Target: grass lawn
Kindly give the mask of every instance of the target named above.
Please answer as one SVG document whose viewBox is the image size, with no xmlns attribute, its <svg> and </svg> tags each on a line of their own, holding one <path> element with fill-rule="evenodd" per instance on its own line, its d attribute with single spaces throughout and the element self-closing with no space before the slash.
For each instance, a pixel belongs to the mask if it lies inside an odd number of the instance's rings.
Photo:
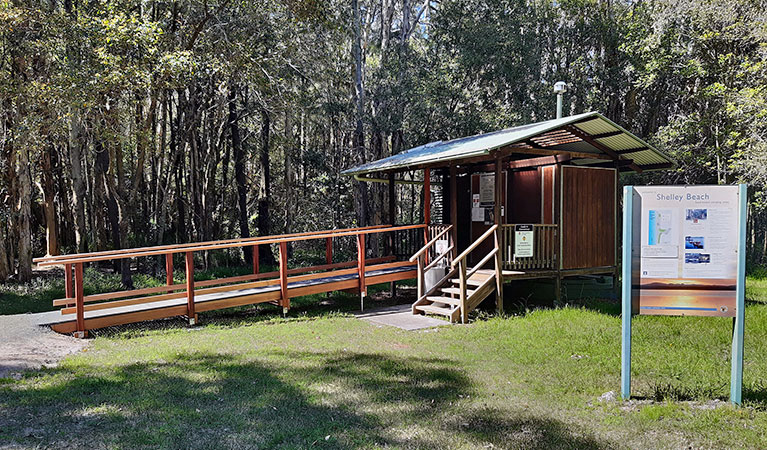
<svg viewBox="0 0 767 450">
<path fill-rule="evenodd" d="M 457 325 L 415 332 L 379 327 L 337 312 L 355 308 L 356 297 L 340 295 L 330 299 L 332 305 L 316 306 L 318 298 L 299 301 L 289 319 L 279 319 L 274 308 L 266 315 L 246 310 L 227 316 L 220 313 L 201 315 L 203 325 L 189 329 L 178 321 L 164 322 L 162 327 L 129 327 L 100 334 L 85 352 L 68 358 L 57 368 L 32 372 L 20 380 L 0 379 L 0 446 L 174 447 L 213 448 L 231 447 L 284 448 L 700 448 L 767 447 L 767 281 L 749 279 L 746 323 L 743 408 L 734 408 L 723 402 L 729 394 L 730 319 L 637 316 L 634 320 L 633 390 L 637 398 L 629 402 L 597 400 L 603 393 L 620 390 L 620 321 L 618 304 L 593 302 L 584 306 L 539 310 L 514 316 L 482 318 L 467 326 Z"/>
</svg>

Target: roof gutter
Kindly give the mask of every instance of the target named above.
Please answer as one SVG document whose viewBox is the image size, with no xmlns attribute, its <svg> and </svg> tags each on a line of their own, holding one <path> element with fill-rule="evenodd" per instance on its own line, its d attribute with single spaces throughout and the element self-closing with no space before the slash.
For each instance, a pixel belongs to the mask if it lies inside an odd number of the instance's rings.
<svg viewBox="0 0 767 450">
<path fill-rule="evenodd" d="M 366 177 L 359 174 L 354 174 L 353 176 L 356 181 L 367 182 L 385 183 L 387 184 L 389 183 L 389 179 Z M 424 183 L 423 181 L 411 180 L 395 180 L 395 184 L 416 185 L 423 185 Z M 435 184 L 433 181 L 431 184 Z"/>
</svg>

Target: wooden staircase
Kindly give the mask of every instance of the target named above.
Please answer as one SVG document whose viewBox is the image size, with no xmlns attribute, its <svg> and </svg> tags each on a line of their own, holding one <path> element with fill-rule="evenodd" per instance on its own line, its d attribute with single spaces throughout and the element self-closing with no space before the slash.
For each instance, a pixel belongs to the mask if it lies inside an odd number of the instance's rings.
<svg viewBox="0 0 767 450">
<path fill-rule="evenodd" d="M 502 280 L 499 241 L 497 232 L 498 226 L 494 225 L 471 245 L 459 256 L 451 258 L 455 246 L 450 244 L 446 251 L 434 258 L 427 264 L 429 252 L 434 243 L 450 230 L 452 226 L 448 228 L 429 242 L 409 260 L 418 262 L 418 299 L 412 306 L 412 314 L 433 314 L 442 315 L 454 322 L 466 323 L 467 315 L 495 291 L 498 308 L 502 309 Z M 424 284 L 426 270 L 436 267 L 441 260 L 446 260 L 449 264 L 449 273 L 427 291 Z M 482 242 L 490 236 L 494 237 L 494 247 L 478 264 L 471 268 L 467 268 L 467 257 Z M 482 269 L 486 265 L 495 266 L 491 269 Z"/>
</svg>

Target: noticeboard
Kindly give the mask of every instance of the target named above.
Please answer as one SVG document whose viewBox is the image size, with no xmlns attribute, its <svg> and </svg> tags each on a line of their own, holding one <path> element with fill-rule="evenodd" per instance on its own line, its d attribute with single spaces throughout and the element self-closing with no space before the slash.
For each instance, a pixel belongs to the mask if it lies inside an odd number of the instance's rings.
<svg viewBox="0 0 767 450">
<path fill-rule="evenodd" d="M 736 309 L 736 289 L 738 250 L 738 186 L 644 186 L 633 188 L 632 306 L 634 314 L 667 315 L 685 315 L 734 317 Z"/>
<path fill-rule="evenodd" d="M 633 314 L 660 315 L 733 317 L 730 395 L 731 403 L 741 404 L 745 303 L 745 252 L 747 209 L 747 186 L 742 184 L 737 186 L 624 186 L 623 209 L 621 390 L 622 398 L 629 399 L 631 389 L 631 324 Z"/>
</svg>

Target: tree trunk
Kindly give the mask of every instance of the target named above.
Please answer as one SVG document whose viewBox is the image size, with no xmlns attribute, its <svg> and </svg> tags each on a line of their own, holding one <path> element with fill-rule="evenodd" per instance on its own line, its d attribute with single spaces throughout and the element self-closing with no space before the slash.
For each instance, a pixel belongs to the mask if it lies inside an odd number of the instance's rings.
<svg viewBox="0 0 767 450">
<path fill-rule="evenodd" d="M 72 114 L 70 125 L 68 153 L 69 157 L 69 166 L 72 183 L 72 198 L 74 202 L 75 238 L 78 252 L 86 252 L 88 247 L 85 204 L 86 190 L 83 174 L 82 165 L 82 150 L 85 146 L 82 140 L 82 124 L 79 110 L 72 108 Z"/>
<path fill-rule="evenodd" d="M 4 219 L 0 217 L 0 282 L 6 281 L 10 273 L 8 260 L 7 255 L 6 239 L 7 231 L 7 227 Z"/>
<path fill-rule="evenodd" d="M 270 234 L 270 210 L 271 181 L 269 152 L 270 130 L 270 114 L 265 108 L 261 108 L 261 145 L 259 151 L 259 159 L 261 167 L 261 176 L 259 188 L 259 193 L 257 209 L 257 223 L 258 231 L 260 236 L 265 236 Z M 259 249 L 259 254 L 260 262 L 267 265 L 274 265 L 275 261 L 274 256 L 269 245 L 261 245 Z"/>
<path fill-rule="evenodd" d="M 236 88 L 233 84 L 229 89 L 228 100 L 228 119 L 230 130 L 232 151 L 234 155 L 234 167 L 238 201 L 238 217 L 240 232 L 240 237 L 245 238 L 250 237 L 247 208 L 247 180 L 245 170 L 245 158 L 239 126 L 236 104 Z M 244 257 L 247 263 L 252 263 L 252 247 L 243 247 Z"/>
<path fill-rule="evenodd" d="M 19 227 L 18 260 L 18 269 L 19 281 L 25 282 L 31 280 L 32 276 L 31 221 L 31 194 L 32 196 L 29 154 L 28 148 L 21 148 L 19 152 L 18 167 L 19 201 L 19 209 L 18 213 Z"/>
<path fill-rule="evenodd" d="M 50 256 L 59 254 L 59 244 L 57 228 L 56 212 L 54 198 L 55 200 L 55 191 L 53 170 L 52 155 L 56 150 L 51 144 L 47 149 L 43 151 L 41 165 L 41 191 L 43 198 L 43 207 L 46 229 L 46 254 Z"/>
<path fill-rule="evenodd" d="M 366 162 L 365 152 L 363 119 L 364 105 L 363 67 L 360 14 L 358 0 L 352 0 L 354 38 L 352 49 L 354 64 L 354 90 L 355 116 L 355 127 L 352 142 L 352 154 L 356 156 L 357 161 L 360 165 Z M 358 220 L 358 226 L 367 226 L 369 222 L 369 202 L 367 185 L 363 182 L 355 181 L 356 205 Z"/>
</svg>

